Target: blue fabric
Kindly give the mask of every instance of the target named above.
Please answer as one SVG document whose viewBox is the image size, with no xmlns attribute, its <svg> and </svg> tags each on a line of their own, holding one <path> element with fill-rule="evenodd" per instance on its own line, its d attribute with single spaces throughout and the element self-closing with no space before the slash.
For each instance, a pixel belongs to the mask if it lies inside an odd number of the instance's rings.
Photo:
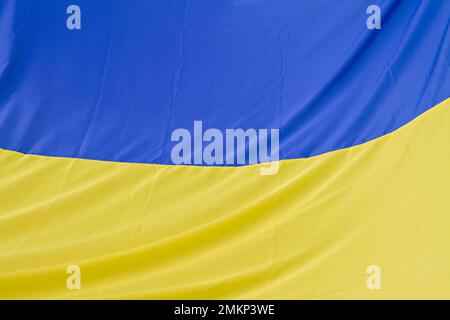
<svg viewBox="0 0 450 320">
<path fill-rule="evenodd" d="M 450 11 L 450 0 L 408 0 L 400 1 L 358 0 L 156 0 L 73 0 L 5 0 L 0 2 L 0 147 L 33 154 L 131 162 L 171 164 L 170 153 L 172 146 L 170 135 L 175 128 L 192 128 L 194 120 L 202 120 L 204 128 L 280 128 L 281 159 L 308 157 L 366 142 L 399 128 L 450 95 L 450 41 L 448 32 Z M 81 7 L 82 30 L 67 30 L 66 25 L 66 7 L 75 3 Z M 368 30 L 366 9 L 372 3 L 382 7 L 382 30 Z"/>
</svg>

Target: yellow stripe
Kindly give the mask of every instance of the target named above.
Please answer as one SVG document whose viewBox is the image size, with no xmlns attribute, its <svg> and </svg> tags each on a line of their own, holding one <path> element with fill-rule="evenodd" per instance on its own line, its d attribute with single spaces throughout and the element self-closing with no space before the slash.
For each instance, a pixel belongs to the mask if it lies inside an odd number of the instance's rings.
<svg viewBox="0 0 450 320">
<path fill-rule="evenodd" d="M 450 133 L 450 100 L 447 100 L 395 132 L 365 144 L 311 158 L 283 161 L 277 175 L 261 176 L 259 165 L 238 168 L 184 167 L 118 163 L 27 155 L 0 149 L 0 298 L 258 298 L 310 298 L 450 298 Z M 66 289 L 66 268 L 73 263 L 81 267 L 81 290 Z M 382 271 L 381 290 L 369 290 L 366 285 L 368 265 L 378 265 Z"/>
</svg>

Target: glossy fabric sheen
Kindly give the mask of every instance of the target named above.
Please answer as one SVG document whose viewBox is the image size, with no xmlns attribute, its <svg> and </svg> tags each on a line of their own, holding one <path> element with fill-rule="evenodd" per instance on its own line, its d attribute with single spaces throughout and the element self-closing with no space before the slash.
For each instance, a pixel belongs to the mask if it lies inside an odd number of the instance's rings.
<svg viewBox="0 0 450 320">
<path fill-rule="evenodd" d="M 297 298 L 450 298 L 450 233 L 450 169 L 450 99 L 392 133 L 361 145 L 306 159 L 283 160 L 278 175 L 260 176 L 259 165 L 239 167 L 200 167 L 133 164 L 27 155 L 5 150 L 0 151 L 0 190 L 8 190 L 0 193 L 0 298 L 226 298 L 292 299 Z M 72 264 L 80 265 L 82 275 L 82 289 L 71 291 L 66 288 L 66 267 Z M 382 290 L 367 290 L 367 266 L 376 264 L 382 268 Z"/>
<path fill-rule="evenodd" d="M 81 9 L 81 30 L 67 30 L 66 25 L 66 9 L 70 1 L 38 0 L 0 1 L 0 147 L 25 153 L 126 162 L 171 164 L 171 132 L 178 127 L 192 129 L 194 120 L 202 120 L 205 128 L 256 128 L 280 128 L 281 159 L 309 157 L 363 143 L 395 130 L 448 97 L 450 90 L 449 62 L 450 58 L 449 26 L 450 0 L 225 0 L 203 1 L 181 0 L 76 0 Z M 379 4 L 382 11 L 382 30 L 367 30 L 367 6 Z"/>
</svg>

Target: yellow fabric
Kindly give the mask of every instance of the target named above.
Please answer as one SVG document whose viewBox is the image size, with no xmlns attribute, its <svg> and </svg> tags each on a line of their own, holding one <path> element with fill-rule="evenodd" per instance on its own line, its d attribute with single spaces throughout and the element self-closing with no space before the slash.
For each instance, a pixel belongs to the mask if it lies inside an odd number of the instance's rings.
<svg viewBox="0 0 450 320">
<path fill-rule="evenodd" d="M 395 132 L 361 145 L 306 159 L 282 161 L 278 174 L 271 176 L 260 175 L 259 165 L 238 168 L 188 167 L 119 163 L 28 155 L 0 149 L 0 298 L 152 298 L 253 299 L 450 298 L 450 100 L 447 100 Z M 378 265 L 382 272 L 381 290 L 369 290 L 366 285 L 368 265 Z M 81 290 L 66 289 L 67 267 L 74 264 L 81 267 Z"/>
</svg>

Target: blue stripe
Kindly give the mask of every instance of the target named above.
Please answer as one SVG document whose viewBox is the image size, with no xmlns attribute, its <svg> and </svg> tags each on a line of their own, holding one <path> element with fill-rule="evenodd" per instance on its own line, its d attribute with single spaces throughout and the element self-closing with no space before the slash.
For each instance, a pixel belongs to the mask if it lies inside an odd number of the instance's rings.
<svg viewBox="0 0 450 320">
<path fill-rule="evenodd" d="M 177 128 L 192 128 L 194 120 L 202 120 L 204 128 L 280 128 L 281 159 L 307 157 L 362 143 L 393 131 L 448 97 L 450 92 L 450 41 L 448 31 L 450 0 L 365 1 L 345 0 L 216 0 L 212 1 L 188 0 L 72 0 L 4 1 L 0 5 L 0 147 L 26 153 L 117 161 L 170 164 L 171 132 Z M 82 30 L 67 30 L 66 25 L 66 7 L 71 4 L 78 4 L 82 11 Z M 368 30 L 366 9 L 372 3 L 382 7 L 382 30 Z"/>
</svg>

